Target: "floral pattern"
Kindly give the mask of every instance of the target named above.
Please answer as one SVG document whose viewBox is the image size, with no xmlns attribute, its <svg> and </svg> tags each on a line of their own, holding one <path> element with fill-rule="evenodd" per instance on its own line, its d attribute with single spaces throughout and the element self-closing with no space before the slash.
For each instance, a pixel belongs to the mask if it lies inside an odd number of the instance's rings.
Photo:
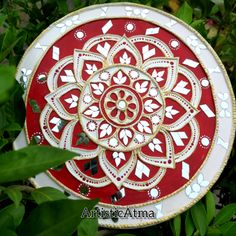
<svg viewBox="0 0 236 236">
<path fill-rule="evenodd" d="M 112 183 L 118 188 L 122 186 L 132 189 L 148 189 L 160 182 L 168 168 L 175 169 L 175 163 L 185 160 L 190 156 L 198 141 L 199 135 L 196 127 L 198 122 L 193 118 L 198 112 L 197 108 L 199 100 L 200 85 L 194 80 L 195 76 L 178 63 L 178 58 L 170 56 L 171 52 L 166 50 L 167 46 L 163 42 L 159 49 L 165 53 L 167 57 L 155 57 L 149 58 L 146 53 L 142 55 L 133 42 L 144 41 L 137 36 L 130 39 L 124 36 L 111 36 L 105 39 L 101 38 L 100 43 L 107 43 L 109 39 L 115 42 L 106 54 L 89 50 L 96 44 L 98 37 L 93 38 L 85 44 L 83 50 L 75 49 L 72 56 L 59 60 L 51 70 L 48 77 L 48 87 L 52 92 L 45 97 L 49 105 L 45 106 L 41 116 L 41 125 L 44 136 L 53 145 L 76 151 L 80 156 L 71 161 L 67 162 L 67 168 L 74 177 L 87 184 L 96 187 L 105 186 Z M 65 126 L 60 140 L 56 139 L 49 129 L 42 128 L 49 118 L 48 114 L 53 109 L 61 119 L 69 121 Z M 173 148 L 175 140 L 173 134 L 188 124 L 191 129 L 190 140 L 180 157 Z M 100 166 L 105 175 L 102 179 L 91 176 L 80 170 L 77 164 L 80 161 L 97 158 Z M 72 144 L 72 139 L 75 127 L 80 125 L 83 131 L 88 137 L 93 145 L 89 149 L 77 147 Z M 59 74 L 65 66 L 73 63 L 75 83 L 69 81 L 62 86 L 58 86 Z M 181 95 L 181 88 L 177 83 L 177 77 L 180 72 L 186 76 L 190 85 L 192 97 L 188 99 Z M 63 101 L 61 98 L 71 91 L 71 95 Z M 156 174 L 150 175 L 151 166 L 156 170 Z M 146 45 L 142 53 L 150 48 Z M 182 139 L 176 144 L 181 146 Z M 131 173 L 137 180 L 130 178 Z M 186 85 L 187 81 L 183 83 L 179 85 Z M 182 94 L 186 91 L 182 87 Z M 70 105 L 68 110 L 66 103 Z"/>
</svg>

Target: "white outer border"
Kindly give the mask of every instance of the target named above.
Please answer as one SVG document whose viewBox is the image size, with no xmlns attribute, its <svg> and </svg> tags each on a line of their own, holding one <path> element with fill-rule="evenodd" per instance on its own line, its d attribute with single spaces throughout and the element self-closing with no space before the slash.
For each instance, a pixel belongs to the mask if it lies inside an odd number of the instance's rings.
<svg viewBox="0 0 236 236">
<path fill-rule="evenodd" d="M 230 83 L 225 70 L 222 64 L 216 54 L 203 38 L 194 30 L 187 25 L 176 18 L 164 12 L 148 7 L 131 3 L 113 3 L 111 4 L 97 5 L 85 8 L 74 12 L 68 15 L 49 26 L 43 33 L 41 33 L 28 49 L 18 66 L 16 77 L 19 82 L 22 68 L 29 70 L 35 71 L 36 66 L 44 54 L 44 50 L 40 48 L 42 46 L 49 47 L 62 36 L 61 29 L 57 26 L 60 22 L 65 25 L 69 21 L 73 21 L 73 16 L 78 16 L 79 22 L 66 27 L 66 31 L 63 34 L 82 24 L 95 19 L 109 19 L 113 17 L 117 18 L 117 13 L 119 13 L 119 17 L 131 17 L 143 19 L 155 23 L 177 35 L 182 40 L 186 43 L 186 38 L 191 35 L 197 36 L 199 41 L 208 48 L 203 50 L 198 57 L 208 70 L 210 80 L 213 85 L 216 99 L 216 106 L 220 112 L 222 109 L 221 105 L 222 101 L 218 95 L 226 93 L 230 97 L 225 101 L 228 105 L 228 110 L 231 114 L 230 118 L 219 118 L 218 126 L 218 134 L 216 138 L 216 142 L 212 149 L 208 159 L 202 168 L 201 173 L 204 179 L 209 185 L 201 188 L 199 193 L 194 199 L 190 198 L 186 195 L 186 189 L 183 189 L 174 195 L 163 200 L 157 203 L 139 207 L 135 207 L 136 211 L 144 209 L 148 211 L 152 211 L 157 212 L 156 219 L 137 219 L 133 218 L 125 219 L 121 219 L 116 223 L 109 219 L 99 219 L 100 225 L 111 228 L 126 228 L 143 227 L 161 222 L 169 219 L 189 208 L 205 195 L 218 178 L 226 163 L 230 153 L 234 138 L 235 123 L 235 104 L 234 97 Z M 43 186 L 50 186 L 63 189 L 44 173 L 36 176 L 34 180 L 38 187 Z M 22 131 L 14 144 L 14 149 L 18 149 L 27 145 L 25 131 Z M 191 185 L 198 182 L 198 175 L 188 183 Z M 102 206 L 104 210 L 109 208 Z"/>
</svg>

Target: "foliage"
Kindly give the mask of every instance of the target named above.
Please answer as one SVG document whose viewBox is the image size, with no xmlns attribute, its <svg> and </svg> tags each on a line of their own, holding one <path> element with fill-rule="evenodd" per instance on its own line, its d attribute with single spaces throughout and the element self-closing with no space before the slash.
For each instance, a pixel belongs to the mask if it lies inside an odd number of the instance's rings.
<svg viewBox="0 0 236 236">
<path fill-rule="evenodd" d="M 89 210 L 95 205 L 97 201 L 71 200 L 61 191 L 48 187 L 35 189 L 25 179 L 49 168 L 57 166 L 73 157 L 73 153 L 61 150 L 59 156 L 56 148 L 31 146 L 18 151 L 12 151 L 12 144 L 23 126 L 25 109 L 22 99 L 23 90 L 20 85 L 15 82 L 14 76 L 17 65 L 25 50 L 37 36 L 41 32 L 53 22 L 70 12 L 89 5 L 111 2 L 119 2 L 119 0 L 76 0 L 72 1 L 58 0 L 6 0 L 0 2 L 0 142 L 0 180 L 1 184 L 0 191 L 0 235 L 8 236 L 23 235 L 64 235 L 96 235 L 97 231 L 107 235 L 148 235 L 185 235 L 189 236 L 206 235 L 236 235 L 236 223 L 234 217 L 236 213 L 236 174 L 236 165 L 234 161 L 234 149 L 227 166 L 220 179 L 212 189 L 213 195 L 210 191 L 206 196 L 189 210 L 171 220 L 164 223 L 143 229 L 131 230 L 110 230 L 98 229 L 97 219 L 80 219 L 82 209 L 86 206 Z M 161 9 L 175 15 L 197 30 L 211 45 L 220 57 L 226 68 L 235 91 L 236 85 L 236 0 L 168 0 L 132 0 L 135 2 Z M 85 134 L 78 134 L 78 143 L 87 142 Z M 46 156 L 54 155 L 53 162 L 48 162 Z M 36 104 L 31 100 L 33 108 L 40 112 Z M 68 216 L 68 222 L 64 216 Z"/>
</svg>

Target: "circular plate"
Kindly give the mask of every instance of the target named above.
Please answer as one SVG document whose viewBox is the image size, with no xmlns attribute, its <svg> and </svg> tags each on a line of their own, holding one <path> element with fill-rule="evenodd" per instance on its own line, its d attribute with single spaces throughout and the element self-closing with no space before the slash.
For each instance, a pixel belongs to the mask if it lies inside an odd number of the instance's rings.
<svg viewBox="0 0 236 236">
<path fill-rule="evenodd" d="M 108 227 L 132 228 L 145 226 L 164 221 L 180 213 L 190 207 L 204 195 L 218 178 L 225 165 L 231 149 L 234 136 L 234 96 L 225 70 L 215 53 L 200 35 L 184 23 L 170 15 L 152 8 L 126 3 L 93 6 L 74 12 L 53 24 L 37 38 L 26 52 L 18 68 L 17 78 L 24 86 L 26 90 L 25 99 L 27 112 L 25 130 L 14 144 L 16 148 L 24 146 L 33 139 L 40 145 L 50 145 L 75 152 L 80 154 L 72 160 L 67 162 L 61 170 L 50 170 L 35 177 L 34 182 L 39 186 L 53 186 L 68 191 L 72 197 L 87 199 L 99 198 L 98 213 L 100 225 Z"/>
</svg>

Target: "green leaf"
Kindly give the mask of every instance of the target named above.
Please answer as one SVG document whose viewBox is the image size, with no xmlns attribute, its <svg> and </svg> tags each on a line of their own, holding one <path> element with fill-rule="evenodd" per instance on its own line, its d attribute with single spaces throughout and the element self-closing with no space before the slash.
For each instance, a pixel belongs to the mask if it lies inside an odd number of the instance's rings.
<svg viewBox="0 0 236 236">
<path fill-rule="evenodd" d="M 177 17 L 182 20 L 188 24 L 190 24 L 192 22 L 193 16 L 193 9 L 189 6 L 190 5 L 186 2 L 185 1 L 179 9 L 177 13 Z"/>
<path fill-rule="evenodd" d="M 4 191 L 8 196 L 15 204 L 16 205 L 18 206 L 20 203 L 22 199 L 22 194 L 20 190 L 13 188 L 9 187 L 9 188 L 4 189 Z"/>
<path fill-rule="evenodd" d="M 214 195 L 209 191 L 205 197 L 206 202 L 206 206 L 207 220 L 207 225 L 209 225 L 209 224 L 215 216 L 216 211 L 215 206 L 215 202 Z"/>
<path fill-rule="evenodd" d="M 78 225 L 82 220 L 81 216 L 85 208 L 90 211 L 98 201 L 96 200 L 88 201 L 90 200 L 80 200 L 62 199 L 64 200 L 51 201 L 43 203 L 35 208 L 30 214 L 29 216 L 22 224 L 19 228 L 19 236 L 54 236 L 52 235 L 61 236 L 70 236 L 76 229 Z"/>
<path fill-rule="evenodd" d="M 8 140 L 6 139 L 1 139 L 0 142 L 0 149 L 2 149 L 8 142 Z"/>
<path fill-rule="evenodd" d="M 10 95 L 7 99 L 1 107 L 0 105 L 0 130 L 6 131 L 7 130 L 12 126 L 10 125 L 16 123 L 21 126 L 25 125 L 24 124 L 25 114 L 25 105 L 22 98 L 23 91 L 19 84 L 15 83 L 13 89 L 9 91 Z"/>
<path fill-rule="evenodd" d="M 178 215 L 173 219 L 172 224 L 172 228 L 171 226 L 173 234 L 173 235 L 178 236 L 180 236 L 181 230 L 181 217 L 182 216 Z"/>
<path fill-rule="evenodd" d="M 4 36 L 1 49 L 0 52 L 0 62 L 4 60 L 17 44 L 22 38 L 22 36 L 17 36 L 18 33 L 15 27 L 12 27 L 8 28 L 4 35 Z"/>
<path fill-rule="evenodd" d="M 190 209 L 193 222 L 195 226 L 199 232 L 201 236 L 204 236 L 206 232 L 207 228 L 207 220 L 206 211 L 204 206 L 202 202 L 200 201 L 196 204 Z"/>
<path fill-rule="evenodd" d="M 234 204 L 230 204 L 222 208 L 218 214 L 217 214 L 213 223 L 216 225 L 220 225 L 225 223 L 231 220 L 231 219 L 236 213 L 236 203 L 232 203 Z"/>
<path fill-rule="evenodd" d="M 195 227 L 193 223 L 190 211 L 191 210 L 187 211 L 186 217 L 185 220 L 185 230 L 186 236 L 191 236 L 193 233 L 195 229 Z"/>
<path fill-rule="evenodd" d="M 78 226 L 77 231 L 77 236 L 93 236 L 91 235 L 96 236 L 98 233 L 98 219 L 96 218 L 84 218 L 86 219 L 82 220 Z"/>
<path fill-rule="evenodd" d="M 1 13 L 0 14 L 0 27 L 1 27 L 7 18 L 7 15 L 5 15 Z"/>
<path fill-rule="evenodd" d="M 16 232 L 13 231 L 8 229 L 0 229 L 0 235 L 5 236 L 17 236 Z"/>
<path fill-rule="evenodd" d="M 24 205 L 20 204 L 19 206 L 14 205 L 16 204 L 12 204 L 4 208 L 0 211 L 0 229 L 8 228 L 11 229 L 15 229 L 21 222 L 23 218 L 25 212 L 25 208 Z"/>
<path fill-rule="evenodd" d="M 206 201 L 206 211 L 207 217 L 206 215 L 207 221 L 207 225 L 209 225 L 214 217 L 215 217 L 216 212 L 215 203 L 215 199 L 213 194 L 211 194 L 213 193 L 209 191 L 205 197 Z"/>
<path fill-rule="evenodd" d="M 135 236 L 137 235 L 131 234 L 123 233 L 125 234 L 117 234 L 114 236 Z"/>
<path fill-rule="evenodd" d="M 11 88 L 13 87 L 15 80 L 15 67 L 11 66 L 0 65 L 0 96 L 5 92 L 6 92 Z"/>
<path fill-rule="evenodd" d="M 0 156 L 0 183 L 8 182 L 25 179 L 31 177 L 52 167 L 56 166 L 65 162 L 68 160 L 73 158 L 76 154 L 68 151 L 52 147 L 46 146 L 28 146 L 28 147 L 21 149 L 17 151 L 13 151 L 5 153 Z"/>
<path fill-rule="evenodd" d="M 219 227 L 220 231 L 221 231 L 223 236 L 235 236 L 236 234 L 236 222 L 228 222 L 224 224 Z"/>
<path fill-rule="evenodd" d="M 49 201 L 59 200 L 63 199 L 67 199 L 67 198 L 64 194 L 64 193 L 59 190 L 55 189 L 56 188 L 47 187 L 43 187 L 41 188 L 35 189 L 31 194 L 33 198 L 36 202 L 38 204 L 40 204 Z"/>
<path fill-rule="evenodd" d="M 218 228 L 212 227 L 208 227 L 207 231 L 206 236 L 221 236 L 222 235 L 220 230 Z"/>
</svg>

